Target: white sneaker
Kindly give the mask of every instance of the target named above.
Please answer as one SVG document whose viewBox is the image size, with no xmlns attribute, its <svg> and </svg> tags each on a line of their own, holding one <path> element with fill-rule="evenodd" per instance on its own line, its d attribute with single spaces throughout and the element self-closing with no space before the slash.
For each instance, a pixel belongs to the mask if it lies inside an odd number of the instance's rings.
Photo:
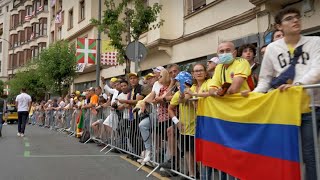
<svg viewBox="0 0 320 180">
<path fill-rule="evenodd" d="M 17 133 L 17 136 L 20 137 L 22 135 L 19 133 Z"/>
<path fill-rule="evenodd" d="M 143 161 L 145 163 L 150 161 L 151 159 L 151 151 L 147 150 L 146 149 L 145 156 L 145 157 Z"/>
<path fill-rule="evenodd" d="M 6 122 L 2 125 L 8 125 Z"/>
<path fill-rule="evenodd" d="M 22 133 L 19 135 L 22 137 L 26 136 Z"/>
</svg>

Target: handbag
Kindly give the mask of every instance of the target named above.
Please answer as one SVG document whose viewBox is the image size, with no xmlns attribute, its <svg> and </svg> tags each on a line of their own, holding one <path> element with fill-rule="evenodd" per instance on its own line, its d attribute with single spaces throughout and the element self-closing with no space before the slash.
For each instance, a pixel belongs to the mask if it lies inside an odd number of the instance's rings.
<svg viewBox="0 0 320 180">
<path fill-rule="evenodd" d="M 283 72 L 277 77 L 273 79 L 271 83 L 271 87 L 275 89 L 284 84 L 292 84 L 293 81 L 295 76 L 295 65 L 296 65 L 299 58 L 302 54 L 303 53 L 302 49 L 303 45 L 302 45 L 298 47 L 297 47 L 294 52 L 294 57 L 290 59 L 290 66 Z"/>
</svg>

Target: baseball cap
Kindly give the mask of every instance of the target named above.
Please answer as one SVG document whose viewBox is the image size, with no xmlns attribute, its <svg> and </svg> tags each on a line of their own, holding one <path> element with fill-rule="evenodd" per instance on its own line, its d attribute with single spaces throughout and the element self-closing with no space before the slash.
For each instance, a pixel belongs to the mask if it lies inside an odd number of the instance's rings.
<svg viewBox="0 0 320 180">
<path fill-rule="evenodd" d="M 162 71 L 160 70 L 166 69 L 164 67 L 160 66 L 157 67 L 152 69 L 154 73 L 155 72 L 158 73 Z"/>
<path fill-rule="evenodd" d="M 152 73 L 147 74 L 144 78 L 145 79 L 149 78 L 150 77 L 154 77 L 156 76 Z"/>
<path fill-rule="evenodd" d="M 138 77 L 137 73 L 129 73 L 128 75 L 129 79 L 131 76 L 135 76 Z"/>
<path fill-rule="evenodd" d="M 87 90 L 91 91 L 95 91 L 95 88 L 91 87 Z"/>
<path fill-rule="evenodd" d="M 86 96 L 86 94 L 88 93 L 84 92 L 80 95 L 82 96 Z"/>
<path fill-rule="evenodd" d="M 75 93 L 76 95 L 80 95 L 81 94 L 80 91 L 76 91 Z"/>
<path fill-rule="evenodd" d="M 216 64 L 219 64 L 219 58 L 218 57 L 214 57 L 209 60 L 207 60 Z"/>
<path fill-rule="evenodd" d="M 112 77 L 110 81 L 112 82 L 116 82 L 118 79 L 114 77 L 113 78 Z"/>
</svg>

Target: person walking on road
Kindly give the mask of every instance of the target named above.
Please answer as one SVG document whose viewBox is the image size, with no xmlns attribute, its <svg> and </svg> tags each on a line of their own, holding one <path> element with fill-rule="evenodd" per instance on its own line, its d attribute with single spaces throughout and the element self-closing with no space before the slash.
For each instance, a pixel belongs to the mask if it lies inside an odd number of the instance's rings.
<svg viewBox="0 0 320 180">
<path fill-rule="evenodd" d="M 19 94 L 16 98 L 16 105 L 18 113 L 18 131 L 17 135 L 20 137 L 24 137 L 25 129 L 29 113 L 29 111 L 31 107 L 31 100 L 32 102 L 30 95 L 27 94 L 25 88 L 22 88 L 21 90 L 21 94 Z"/>
</svg>

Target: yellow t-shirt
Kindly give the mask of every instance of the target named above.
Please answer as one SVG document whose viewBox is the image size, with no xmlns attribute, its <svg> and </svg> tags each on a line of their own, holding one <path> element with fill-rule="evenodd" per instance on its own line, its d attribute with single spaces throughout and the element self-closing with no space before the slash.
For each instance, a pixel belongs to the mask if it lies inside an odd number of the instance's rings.
<svg viewBox="0 0 320 180">
<path fill-rule="evenodd" d="M 210 85 L 210 87 L 213 87 L 220 88 L 225 82 L 232 83 L 234 77 L 242 77 L 246 78 L 251 74 L 251 70 L 249 62 L 245 59 L 241 58 L 236 58 L 232 64 L 227 68 L 222 64 L 217 65 L 217 66 L 215 70 L 213 78 L 212 76 L 212 81 Z M 250 90 L 247 81 L 244 81 L 240 89 L 240 91 L 246 90 Z"/>
<path fill-rule="evenodd" d="M 295 55 L 294 54 L 294 52 L 295 48 L 289 45 L 287 45 L 291 56 Z"/>
<path fill-rule="evenodd" d="M 180 131 L 181 134 L 184 135 L 193 135 L 195 134 L 195 130 L 196 122 L 195 124 L 196 118 L 196 114 L 195 107 L 193 103 L 194 102 L 179 103 L 180 91 L 176 92 L 170 102 L 170 105 L 178 106 L 179 104 L 179 120 L 184 126 L 184 131 Z M 193 88 L 194 89 L 195 88 L 191 87 L 191 92 Z"/>
</svg>

